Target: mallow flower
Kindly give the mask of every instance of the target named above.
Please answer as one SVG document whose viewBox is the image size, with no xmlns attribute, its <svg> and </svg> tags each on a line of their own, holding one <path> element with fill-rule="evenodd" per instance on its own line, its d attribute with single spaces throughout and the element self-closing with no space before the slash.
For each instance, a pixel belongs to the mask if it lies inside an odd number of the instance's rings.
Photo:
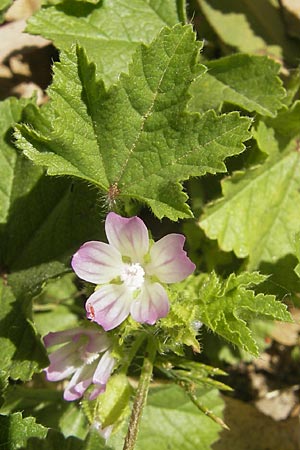
<svg viewBox="0 0 300 450">
<path fill-rule="evenodd" d="M 105 229 L 108 242 L 91 241 L 84 243 L 74 255 L 71 262 L 73 270 L 81 279 L 98 285 L 95 291 L 87 300 L 86 307 L 88 318 L 102 326 L 106 330 L 111 330 L 123 322 L 130 314 L 135 321 L 152 325 L 160 318 L 166 317 L 169 310 L 169 299 L 163 284 L 180 282 L 194 271 L 195 266 L 187 256 L 183 248 L 185 237 L 180 234 L 168 234 L 155 243 L 149 240 L 147 227 L 139 217 L 124 218 L 115 213 L 111 212 L 106 216 Z"/>
<path fill-rule="evenodd" d="M 76 400 L 83 396 L 88 387 L 92 384 L 93 389 L 88 399 L 92 400 L 105 391 L 107 382 L 115 365 L 115 361 L 110 352 L 110 343 L 109 339 L 104 331 L 100 329 L 89 329 L 81 327 L 71 329 L 58 332 L 51 332 L 44 337 L 44 342 L 47 347 L 62 345 L 49 355 L 50 365 L 45 370 L 48 381 L 59 381 L 73 375 L 64 392 L 64 399 L 68 401 Z"/>
</svg>

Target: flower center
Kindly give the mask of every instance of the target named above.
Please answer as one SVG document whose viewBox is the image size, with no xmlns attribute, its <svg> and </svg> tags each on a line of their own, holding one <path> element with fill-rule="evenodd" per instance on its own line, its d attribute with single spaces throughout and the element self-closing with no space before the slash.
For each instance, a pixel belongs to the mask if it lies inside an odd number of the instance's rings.
<svg viewBox="0 0 300 450">
<path fill-rule="evenodd" d="M 137 289 L 141 288 L 144 282 L 145 271 L 144 270 L 140 264 L 136 263 L 132 264 L 124 264 L 122 271 L 120 275 L 121 280 L 130 290 L 134 291 Z"/>
<path fill-rule="evenodd" d="M 81 359 L 84 363 L 89 365 L 90 364 L 96 360 L 98 357 L 99 359 L 99 353 L 91 353 L 85 350 L 83 350 L 80 356 L 81 356 Z"/>
<path fill-rule="evenodd" d="M 81 362 L 83 362 L 86 364 L 90 364 L 96 360 L 99 356 L 99 352 L 90 352 L 87 350 L 87 346 L 89 342 L 89 337 L 83 334 L 83 336 L 82 334 L 77 342 L 77 346 L 76 350 L 77 354 L 79 357 Z"/>
</svg>

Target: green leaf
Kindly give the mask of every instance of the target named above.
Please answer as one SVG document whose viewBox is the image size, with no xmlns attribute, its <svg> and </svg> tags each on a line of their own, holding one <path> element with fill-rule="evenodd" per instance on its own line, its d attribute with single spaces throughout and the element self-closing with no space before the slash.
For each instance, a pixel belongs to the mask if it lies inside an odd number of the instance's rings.
<svg viewBox="0 0 300 450">
<path fill-rule="evenodd" d="M 13 2 L 13 0 L 0 0 L 0 23 L 1 23 L 5 20 L 4 15 L 4 14 L 9 7 Z"/>
<path fill-rule="evenodd" d="M 297 265 L 294 269 L 294 270 L 300 279 L 300 233 L 297 233 L 297 234 L 295 238 L 296 255 L 299 262 Z"/>
<path fill-rule="evenodd" d="M 21 197 L 12 202 L 8 221 L 4 228 L 0 241 L 1 257 L 4 267 L 9 269 L 8 282 L 13 288 L 16 295 L 26 291 L 29 296 L 38 293 L 43 282 L 64 273 L 70 269 L 70 256 L 86 239 L 101 238 L 103 234 L 103 226 L 97 204 L 97 192 L 82 184 L 72 183 L 68 180 L 62 180 L 52 179 L 42 176 L 32 188 L 26 197 Z M 22 184 L 22 178 L 16 175 L 17 190 Z"/>
<path fill-rule="evenodd" d="M 190 93 L 192 94 L 192 98 L 189 103 L 189 110 L 203 112 L 212 108 L 220 110 L 225 102 L 233 104 L 251 112 L 256 112 L 262 115 L 274 117 L 279 109 L 283 106 L 281 100 L 284 96 L 285 92 L 281 85 L 281 81 L 277 76 L 279 69 L 279 65 L 269 58 L 258 56 L 252 56 L 244 54 L 236 54 L 213 61 L 206 62 L 208 70 L 205 74 L 195 80 L 191 86 Z"/>
<path fill-rule="evenodd" d="M 41 169 L 32 165 L 32 163 L 17 153 L 11 142 L 12 131 L 11 127 L 21 118 L 22 110 L 29 102 L 10 99 L 0 103 L 0 172 L 1 176 L 0 207 L 0 262 L 2 278 L 0 286 L 1 316 L 1 348 L 3 352 L 0 369 L 13 379 L 29 380 L 34 372 L 40 371 L 48 362 L 45 352 L 32 320 L 31 296 L 40 291 L 42 284 L 49 278 L 59 275 L 68 270 L 70 255 L 87 238 L 100 236 L 102 227 L 96 203 L 97 193 L 85 186 L 72 183 L 67 180 L 58 180 L 46 178 Z"/>
<path fill-rule="evenodd" d="M 300 280 L 296 274 L 295 271 L 297 264 L 297 256 L 289 254 L 274 263 L 267 263 L 265 262 L 260 265 L 260 271 L 265 274 L 269 274 L 269 278 L 260 286 L 260 290 L 266 293 L 275 295 L 279 298 L 283 299 L 286 304 L 290 305 L 299 306 L 300 298 L 299 300 L 300 284 Z"/>
<path fill-rule="evenodd" d="M 2 357 L 0 363 L 0 370 L 4 372 L 13 379 L 17 379 L 26 380 L 30 379 L 33 373 L 40 370 L 47 365 L 48 360 L 43 346 L 38 337 L 35 329 L 30 317 L 30 301 L 23 297 L 15 298 L 10 287 L 0 280 L 0 311 L 1 329 L 0 344 Z"/>
<path fill-rule="evenodd" d="M 8 99 L 0 103 L 0 224 L 5 222 L 7 218 L 13 192 L 15 179 L 15 172 L 21 164 L 17 156 L 16 152 L 11 143 L 11 128 L 21 119 L 23 108 L 30 102 L 27 100 L 18 100 L 15 98 L 8 98 Z M 25 172 L 22 178 L 23 186 L 23 193 L 26 193 L 28 188 L 26 168 L 22 167 L 20 171 Z M 42 171 L 38 168 L 32 168 L 32 165 L 27 162 L 26 167 L 31 166 L 32 174 L 32 178 L 37 178 Z"/>
<path fill-rule="evenodd" d="M 275 300 L 274 295 L 265 295 L 261 293 L 257 294 L 251 289 L 265 280 L 266 276 L 262 275 L 257 272 L 251 273 L 244 272 L 239 275 L 232 274 L 225 280 L 220 279 L 215 273 L 201 275 L 198 279 L 198 285 L 195 289 L 195 294 L 198 300 L 199 310 L 199 320 L 203 322 L 207 327 L 244 350 L 256 356 L 259 354 L 258 348 L 248 323 L 251 319 L 258 318 L 264 318 L 292 322 L 291 316 L 287 311 L 286 306 L 280 302 Z"/>
<path fill-rule="evenodd" d="M 169 386 L 150 390 L 146 407 L 145 407 L 136 445 L 136 450 L 166 450 L 170 449 L 193 450 L 197 449 L 206 450 L 210 449 L 213 442 L 218 438 L 218 434 L 220 427 L 209 418 L 204 415 L 190 400 L 183 390 L 176 386 Z M 223 407 L 223 403 L 216 390 L 212 390 L 200 396 L 200 401 L 216 414 L 220 416 Z M 122 448 L 122 437 L 113 435 L 107 443 L 117 449 Z"/>
<path fill-rule="evenodd" d="M 46 437 L 42 439 L 34 438 L 29 439 L 27 443 L 26 448 L 21 450 L 55 450 L 59 449 L 64 450 L 87 450 L 85 443 L 81 440 L 77 438 L 72 436 L 67 438 L 62 434 L 53 429 L 49 429 Z M 102 450 L 102 447 L 98 447 L 98 450 Z M 89 450 L 97 450 L 92 448 Z"/>
<path fill-rule="evenodd" d="M 299 52 L 297 43 L 287 37 L 284 24 L 278 2 L 277 0 L 242 0 L 238 1 L 232 0 L 224 0 L 221 2 L 217 0 L 198 0 L 201 9 L 210 24 L 223 42 L 228 45 L 237 49 L 241 52 L 249 53 L 266 54 L 281 60 L 285 60 L 289 63 L 296 63 Z"/>
<path fill-rule="evenodd" d="M 88 432 L 88 424 L 86 419 L 78 404 L 74 402 L 67 402 L 63 399 L 62 392 L 57 390 L 55 385 L 49 383 L 49 388 L 44 387 L 39 389 L 27 385 L 26 387 L 16 384 L 10 385 L 5 394 L 5 401 L 0 409 L 0 413 L 7 414 L 21 410 L 27 416 L 34 416 L 39 423 L 45 427 L 58 430 L 66 436 L 74 436 L 80 439 L 85 439 Z M 45 382 L 41 375 L 40 381 Z"/>
<path fill-rule="evenodd" d="M 18 145 L 35 164 L 46 166 L 50 175 L 71 175 L 82 178 L 97 185 L 106 192 L 108 204 L 113 205 L 115 201 L 131 198 L 146 203 L 159 218 L 166 216 L 173 220 L 190 216 L 191 212 L 185 201 L 187 197 L 179 182 L 195 176 L 226 171 L 225 158 L 242 152 L 244 148 L 242 141 L 249 138 L 248 128 L 250 122 L 248 118 L 240 118 L 237 112 L 218 117 L 212 110 L 203 115 L 186 113 L 184 109 L 189 98 L 187 90 L 191 81 L 204 68 L 197 64 L 199 45 L 190 26 L 178 26 L 171 29 L 165 28 L 149 47 L 142 45 L 137 51 L 129 68 L 129 75 L 122 74 L 118 83 L 106 92 L 102 83 L 94 80 L 94 67 L 88 65 L 82 51 L 78 52 L 78 73 L 73 55 L 65 56 L 62 63 L 56 66 L 55 80 L 50 92 L 53 100 L 45 114 L 33 113 L 36 130 L 24 125 L 17 129 Z"/>
<path fill-rule="evenodd" d="M 0 407 L 1 407 L 4 401 L 4 393 L 6 390 L 8 386 L 8 376 L 7 372 L 1 369 L 0 370 Z"/>
<path fill-rule="evenodd" d="M 179 384 L 186 383 L 190 384 L 192 387 L 196 385 L 203 389 L 208 387 L 223 390 L 232 390 L 232 388 L 219 381 L 214 379 L 215 376 L 227 376 L 226 372 L 214 367 L 209 366 L 205 364 L 183 358 L 174 357 L 162 358 L 155 361 L 155 365 L 166 377 Z"/>
<path fill-rule="evenodd" d="M 157 449 L 166 450 L 171 447 L 186 450 L 193 450 L 199 446 L 202 450 L 210 449 L 212 444 L 217 438 L 220 427 L 207 417 L 193 405 L 187 396 L 178 388 L 173 386 L 171 387 L 157 389 L 150 393 L 146 408 L 145 409 L 136 447 L 139 450 L 153 450 Z M 216 390 L 206 391 L 206 394 L 200 397 L 202 403 L 204 404 L 216 414 L 221 415 L 223 404 Z"/>
<path fill-rule="evenodd" d="M 50 332 L 61 331 L 61 330 L 74 327 L 78 325 L 78 318 L 77 309 L 80 313 L 82 308 L 76 307 L 75 298 L 78 297 L 78 292 L 73 282 L 74 278 L 74 274 L 66 274 L 65 276 L 49 281 L 40 296 L 34 299 L 33 311 L 34 313 L 34 321 L 39 333 L 43 336 Z"/>
<path fill-rule="evenodd" d="M 98 425 L 103 429 L 111 426 L 115 430 L 122 425 L 124 420 L 130 415 L 130 397 L 132 393 L 132 389 L 125 374 L 114 374 L 108 381 L 105 392 L 99 396 L 95 401 L 83 401 L 82 406 L 83 410 L 87 417 L 91 425 L 96 427 Z"/>
<path fill-rule="evenodd" d="M 223 198 L 207 207 L 204 214 L 200 219 L 200 225 L 210 239 L 218 239 L 219 246 L 225 251 L 233 250 L 238 257 L 243 258 L 249 256 L 249 268 L 258 268 L 261 262 L 274 262 L 290 253 L 294 253 L 294 237 L 300 228 L 300 216 L 299 209 L 294 207 L 300 202 L 299 188 L 300 184 L 300 156 L 298 144 L 300 112 L 300 105 L 298 101 L 291 111 L 284 111 L 278 115 L 278 119 L 269 120 L 267 125 L 258 125 L 255 136 L 262 151 L 271 155 L 262 165 L 244 172 L 237 172 L 230 178 L 225 179 L 222 183 Z M 270 129 L 270 124 L 277 128 Z"/>
<path fill-rule="evenodd" d="M 32 417 L 22 418 L 22 413 L 16 413 L 9 416 L 0 415 L 0 445 L 1 449 L 6 450 L 16 450 L 21 448 L 25 446 L 28 439 L 32 437 L 45 438 L 48 430 L 41 425 L 35 423 L 35 419 Z"/>
<path fill-rule="evenodd" d="M 175 0 L 153 0 L 149 1 L 139 0 L 132 0 L 128 3 L 121 0 L 106 0 L 100 2 L 96 5 L 86 4 L 82 2 L 66 2 L 61 5 L 43 8 L 30 18 L 27 29 L 29 33 L 41 35 L 53 41 L 55 46 L 62 50 L 67 50 L 76 43 L 85 48 L 89 59 L 95 62 L 98 74 L 102 74 L 104 80 L 107 85 L 116 82 L 120 73 L 127 70 L 128 62 L 137 46 L 141 42 L 149 43 L 164 25 L 171 26 L 184 19 L 182 1 L 178 1 L 178 10 Z"/>
<path fill-rule="evenodd" d="M 87 437 L 84 441 L 73 436 L 67 437 L 53 429 L 50 429 L 47 434 L 46 438 L 42 439 L 34 438 L 29 439 L 26 446 L 26 449 L 21 450 L 55 450 L 59 449 L 66 450 L 117 450 L 110 447 L 106 446 L 104 440 L 95 429 L 92 429 Z"/>
<path fill-rule="evenodd" d="M 42 0 L 42 4 L 43 6 L 52 5 L 57 5 L 65 2 L 66 3 L 70 0 Z M 92 4 L 96 5 L 102 0 L 74 0 L 74 1 L 82 3 Z"/>
</svg>

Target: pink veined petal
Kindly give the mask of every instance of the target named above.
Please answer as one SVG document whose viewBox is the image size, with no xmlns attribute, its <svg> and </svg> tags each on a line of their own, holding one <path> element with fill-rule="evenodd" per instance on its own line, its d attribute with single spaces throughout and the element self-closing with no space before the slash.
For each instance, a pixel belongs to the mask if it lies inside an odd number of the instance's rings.
<svg viewBox="0 0 300 450">
<path fill-rule="evenodd" d="M 71 340 L 75 337 L 75 338 L 80 336 L 84 329 L 79 327 L 78 328 L 74 328 L 72 329 L 55 332 L 51 332 L 46 335 L 43 339 L 44 343 L 47 348 L 52 346 L 55 345 L 70 341 Z"/>
<path fill-rule="evenodd" d="M 185 236 L 178 234 L 169 234 L 154 243 L 150 250 L 150 263 L 145 268 L 147 275 L 155 275 L 162 283 L 173 283 L 181 281 L 194 272 L 196 266 L 187 256 L 186 252 L 182 249 L 185 241 Z"/>
<path fill-rule="evenodd" d="M 85 348 L 87 352 L 92 353 L 101 353 L 106 351 L 110 344 L 107 336 L 102 330 L 91 336 L 90 340 L 87 344 Z"/>
<path fill-rule="evenodd" d="M 112 212 L 107 215 L 105 226 L 108 242 L 120 252 L 122 256 L 127 256 L 131 258 L 133 262 L 143 262 L 144 255 L 148 252 L 149 244 L 149 240 L 147 227 L 139 217 L 124 218 Z"/>
<path fill-rule="evenodd" d="M 111 355 L 109 350 L 102 355 L 102 356 L 94 373 L 93 378 L 93 383 L 96 384 L 106 385 L 107 382 L 115 365 L 115 360 Z"/>
<path fill-rule="evenodd" d="M 152 325 L 160 318 L 164 317 L 168 314 L 169 310 L 169 301 L 168 296 L 164 288 L 158 283 L 145 283 L 139 296 L 134 301 L 131 306 L 130 312 L 134 320 L 141 323 L 147 323 Z"/>
<path fill-rule="evenodd" d="M 123 264 L 121 255 L 116 248 L 106 243 L 95 241 L 89 241 L 82 245 L 79 249 L 73 256 L 71 263 L 73 269 L 79 278 L 92 283 L 99 284 L 107 283 L 119 275 Z"/>
<path fill-rule="evenodd" d="M 111 355 L 108 349 L 102 356 L 94 373 L 92 381 L 95 386 L 94 390 L 91 393 L 89 399 L 94 400 L 99 395 L 104 392 L 106 388 L 106 384 L 110 376 L 115 365 L 115 359 Z"/>
<path fill-rule="evenodd" d="M 80 359 L 76 352 L 76 346 L 74 343 L 70 342 L 52 353 L 49 357 L 50 363 L 49 367 L 45 369 L 46 374 L 48 381 L 58 381 L 63 379 L 67 377 L 74 372 L 80 364 Z"/>
<path fill-rule="evenodd" d="M 77 370 L 74 374 L 66 388 L 64 392 L 64 399 L 68 401 L 73 401 L 78 399 L 82 397 L 87 388 L 89 387 L 92 382 L 92 378 L 95 367 L 95 363 L 88 365 L 84 365 Z"/>
<path fill-rule="evenodd" d="M 107 331 L 116 327 L 128 317 L 130 309 L 130 304 L 132 300 L 132 294 L 125 285 L 109 284 L 97 289 L 88 299 L 86 303 L 87 316 L 90 320 L 94 321 L 103 327 Z"/>
</svg>

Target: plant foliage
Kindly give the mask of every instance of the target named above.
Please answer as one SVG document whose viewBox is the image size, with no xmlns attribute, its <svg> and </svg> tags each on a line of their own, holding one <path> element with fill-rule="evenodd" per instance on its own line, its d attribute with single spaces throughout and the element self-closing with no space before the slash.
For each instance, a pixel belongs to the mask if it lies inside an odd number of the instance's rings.
<svg viewBox="0 0 300 450">
<path fill-rule="evenodd" d="M 0 449 L 27 449 L 114 450 L 122 448 L 131 412 L 137 408 L 133 400 L 143 381 L 149 342 L 153 345 L 153 372 L 148 381 L 152 380 L 135 448 L 142 450 L 175 448 L 208 450 L 219 437 L 220 425 L 226 427 L 222 419 L 223 401 L 217 392 L 230 389 L 223 381 L 225 372 L 207 361 L 206 343 L 218 338 L 220 346 L 233 345 L 246 358 L 259 355 L 260 341 L 272 321 L 292 321 L 285 302 L 287 296 L 298 299 L 300 286 L 300 217 L 299 213 L 300 169 L 300 103 L 297 99 L 300 86 L 299 71 L 289 69 L 299 61 L 299 44 L 287 35 L 278 0 L 234 1 L 199 0 L 185 3 L 181 0 L 89 0 L 83 1 L 45 0 L 41 8 L 28 21 L 27 32 L 50 39 L 59 51 L 59 61 L 53 64 L 53 79 L 47 90 L 47 102 L 39 107 L 34 99 L 8 98 L 0 103 L 0 324 Z M 128 217 L 137 215 L 143 218 L 155 242 L 168 233 L 185 233 L 188 254 L 197 266 L 196 271 L 182 282 L 166 287 L 171 304 L 169 314 L 153 325 L 136 323 L 131 317 L 108 333 L 115 365 L 105 392 L 90 401 L 88 389 L 81 401 L 67 403 L 62 396 L 64 383 L 47 383 L 43 370 L 50 364 L 42 337 L 48 334 L 76 327 L 93 327 L 86 318 L 84 304 L 93 287 L 71 274 L 70 259 L 85 241 L 105 241 L 104 222 L 109 210 Z M 1 15 L 11 2 L 1 1 Z"/>
</svg>

